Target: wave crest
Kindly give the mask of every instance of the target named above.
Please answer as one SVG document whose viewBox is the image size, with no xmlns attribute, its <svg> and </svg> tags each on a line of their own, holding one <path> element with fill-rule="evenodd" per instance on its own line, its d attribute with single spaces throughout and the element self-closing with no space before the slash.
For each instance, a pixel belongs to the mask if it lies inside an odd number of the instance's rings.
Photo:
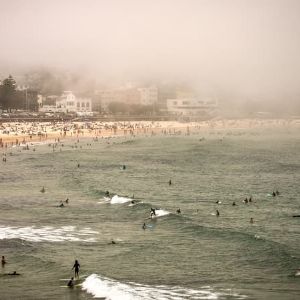
<svg viewBox="0 0 300 300">
<path fill-rule="evenodd" d="M 184 287 L 174 287 L 162 285 L 158 286 L 152 286 L 139 284 L 130 282 L 129 284 L 121 283 L 115 280 L 93 274 L 86 278 L 82 285 L 82 289 L 91 294 L 96 298 L 104 298 L 108 300 L 151 300 L 155 299 L 160 300 L 183 300 L 188 299 L 192 300 L 205 299 L 218 299 L 223 296 L 229 295 L 234 298 L 239 299 L 243 299 L 247 297 L 241 295 L 225 292 L 215 292 L 209 287 L 204 287 L 200 290 L 183 288 Z"/>
</svg>

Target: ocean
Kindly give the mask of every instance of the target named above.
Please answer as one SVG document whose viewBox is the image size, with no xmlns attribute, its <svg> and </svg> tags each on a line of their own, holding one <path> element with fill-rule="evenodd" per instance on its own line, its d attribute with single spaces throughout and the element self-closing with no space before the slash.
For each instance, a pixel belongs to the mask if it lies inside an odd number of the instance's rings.
<svg viewBox="0 0 300 300">
<path fill-rule="evenodd" d="M 107 299 L 116 300 L 155 299 L 159 300 L 204 299 L 300 299 L 300 277 L 296 270 L 300 267 L 300 219 L 292 215 L 300 215 L 300 136 L 298 130 L 287 127 L 276 129 L 212 129 L 195 133 L 166 135 L 162 134 L 93 139 L 89 138 L 69 139 L 58 143 L 30 144 L 28 150 L 21 146 L 8 149 L 6 153 L 7 163 L 0 161 L 0 256 L 4 255 L 7 262 L 0 270 L 0 299 Z M 80 277 L 74 288 L 66 288 L 67 282 L 74 274 L 73 265 L 76 258 L 80 264 Z M 150 208 L 156 209 L 156 216 L 150 218 Z M 6 275 L 16 270 L 20 276 Z M 273 191 L 279 191 L 278 195 L 272 196 Z M 253 200 L 245 204 L 245 198 Z"/>
</svg>

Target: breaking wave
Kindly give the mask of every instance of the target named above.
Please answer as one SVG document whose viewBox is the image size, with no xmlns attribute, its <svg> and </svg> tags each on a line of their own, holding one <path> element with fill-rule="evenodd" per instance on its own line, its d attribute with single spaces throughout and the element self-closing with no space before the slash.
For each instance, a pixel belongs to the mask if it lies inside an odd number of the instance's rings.
<svg viewBox="0 0 300 300">
<path fill-rule="evenodd" d="M 91 294 L 96 298 L 104 298 L 108 300 L 154 300 L 152 299 L 161 300 L 183 300 L 188 299 L 192 300 L 209 299 L 223 299 L 230 295 L 232 298 L 239 299 L 244 299 L 246 296 L 241 295 L 227 291 L 218 292 L 214 291 L 211 287 L 207 286 L 200 289 L 192 289 L 175 286 L 169 286 L 163 285 L 155 286 L 145 285 L 129 282 L 131 283 L 121 283 L 115 280 L 93 274 L 86 278 L 82 285 L 82 289 Z"/>
<path fill-rule="evenodd" d="M 0 239 L 20 239 L 33 242 L 44 242 L 42 241 L 57 242 L 70 241 L 75 242 L 79 241 L 86 242 L 96 242 L 94 235 L 99 232 L 94 231 L 87 227 L 79 230 L 74 226 L 64 226 L 60 228 L 55 228 L 48 226 L 37 228 L 33 226 L 26 227 L 0 227 Z"/>
</svg>

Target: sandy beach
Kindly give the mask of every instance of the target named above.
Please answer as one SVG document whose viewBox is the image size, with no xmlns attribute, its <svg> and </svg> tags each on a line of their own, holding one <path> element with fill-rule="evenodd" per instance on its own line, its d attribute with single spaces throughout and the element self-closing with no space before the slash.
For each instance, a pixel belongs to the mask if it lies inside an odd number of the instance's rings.
<svg viewBox="0 0 300 300">
<path fill-rule="evenodd" d="M 32 142 L 43 142 L 70 138 L 97 137 L 107 137 L 146 134 L 189 134 L 209 130 L 234 130 L 243 129 L 293 127 L 294 128 L 300 127 L 300 120 L 293 120 L 275 119 L 269 120 L 244 119 L 240 120 L 223 120 L 185 123 L 177 122 L 151 122 L 147 121 L 133 122 L 57 122 L 53 123 L 47 122 L 3 122 L 0 126 L 0 148 L 6 148 L 10 146 Z"/>
</svg>

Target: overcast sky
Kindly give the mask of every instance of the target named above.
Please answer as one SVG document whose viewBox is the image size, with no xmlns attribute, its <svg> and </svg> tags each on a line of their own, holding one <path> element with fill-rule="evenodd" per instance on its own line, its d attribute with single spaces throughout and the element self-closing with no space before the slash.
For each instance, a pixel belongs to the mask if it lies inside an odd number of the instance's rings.
<svg viewBox="0 0 300 300">
<path fill-rule="evenodd" d="M 16 67 L 27 67 L 40 65 L 66 69 L 90 71 L 99 77 L 128 76 L 128 78 L 150 77 L 163 79 L 176 78 L 189 80 L 204 88 L 208 87 L 226 91 L 234 90 L 249 95 L 286 93 L 299 95 L 300 85 L 300 0 L 50 0 L 0 0 L 0 70 Z"/>
</svg>

